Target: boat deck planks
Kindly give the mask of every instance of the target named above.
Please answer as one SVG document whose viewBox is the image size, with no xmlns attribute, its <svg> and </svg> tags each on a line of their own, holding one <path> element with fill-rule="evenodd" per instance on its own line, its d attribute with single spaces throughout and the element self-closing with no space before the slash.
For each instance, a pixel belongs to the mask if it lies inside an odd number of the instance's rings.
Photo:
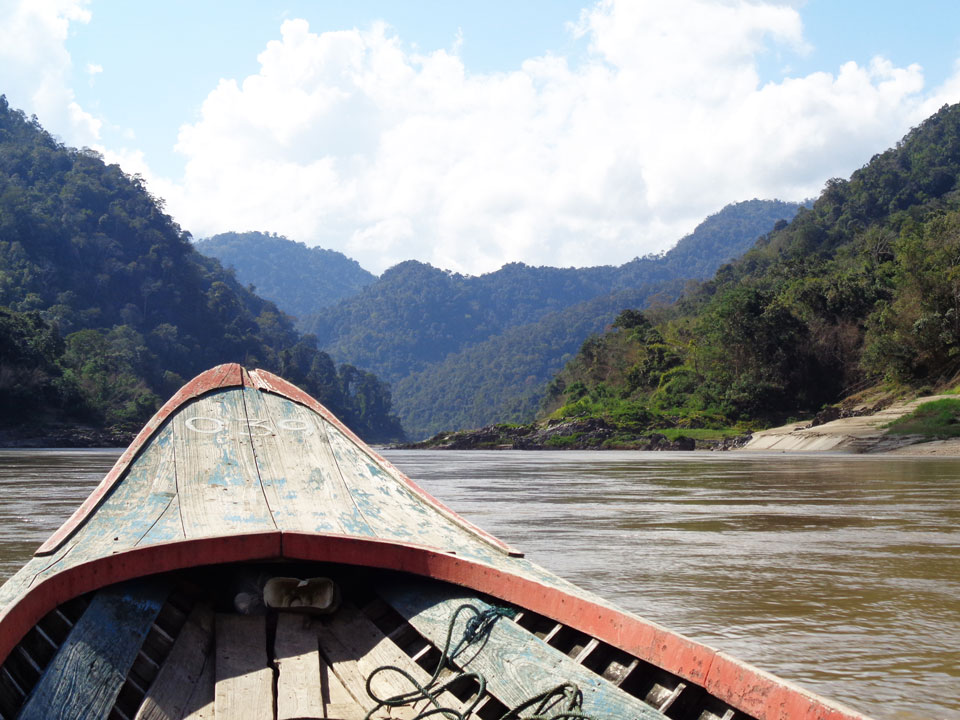
<svg viewBox="0 0 960 720">
<path fill-rule="evenodd" d="M 361 720 L 366 714 L 363 708 L 346 688 L 344 684 L 327 663 L 321 655 L 319 662 L 322 692 L 323 718 L 343 720 Z"/>
<path fill-rule="evenodd" d="M 373 532 L 360 517 L 340 474 L 324 429 L 325 422 L 309 409 L 274 395 L 246 388 L 244 394 L 250 421 L 251 437 L 263 486 L 277 525 L 284 530 L 344 533 L 346 528 L 355 533 L 372 537 Z"/>
<path fill-rule="evenodd" d="M 338 429 L 328 423 L 326 432 L 338 466 L 359 513 L 380 538 L 431 546 L 446 550 L 456 549 L 473 556 L 472 547 L 477 547 L 482 558 L 500 555 L 471 533 L 446 521 L 437 510 L 414 495 L 383 468 L 379 466 Z"/>
<path fill-rule="evenodd" d="M 358 668 L 357 658 L 351 652 L 330 629 L 328 625 L 319 625 L 318 630 L 319 644 L 322 660 L 329 668 L 333 677 L 336 677 L 336 683 L 331 679 L 330 685 L 332 706 L 334 689 L 338 683 L 349 695 L 358 708 L 371 708 L 373 705 L 366 693 L 366 679 Z M 366 714 L 366 710 L 362 710 L 361 717 Z"/>
<path fill-rule="evenodd" d="M 262 720 L 274 716 L 273 673 L 268 661 L 265 616 L 249 616 L 218 613 L 215 617 L 215 637 L 216 641 L 215 662 L 215 706 L 216 716 L 230 718 L 234 720 Z"/>
<path fill-rule="evenodd" d="M 201 673 L 185 704 L 183 720 L 215 720 L 215 649 L 211 647 L 205 659 Z"/>
<path fill-rule="evenodd" d="M 175 442 L 177 479 L 183 523 L 188 538 L 277 529 L 265 498 L 250 437 L 243 392 L 239 390 L 227 390 L 210 394 L 192 402 L 173 418 L 171 424 Z"/>
<path fill-rule="evenodd" d="M 213 611 L 208 605 L 198 605 L 191 613 L 175 641 L 172 650 L 146 693 L 144 701 L 133 720 L 182 720 L 190 710 L 190 701 L 200 683 L 212 647 L 213 627 Z"/>
<path fill-rule="evenodd" d="M 312 628 L 314 621 L 307 616 L 290 613 L 278 613 L 275 642 L 275 662 L 277 669 L 277 720 L 293 720 L 297 718 L 324 716 L 323 690 L 321 682 L 319 650 L 316 632 Z"/>
<path fill-rule="evenodd" d="M 135 660 L 145 638 L 166 599 L 167 591 L 163 584 L 147 581 L 138 581 L 103 589 L 97 593 L 52 660 L 21 711 L 20 720 L 64 720 L 106 716 L 115 702 L 121 686 Z M 55 709 L 56 715 L 51 717 L 51 709 Z"/>
<path fill-rule="evenodd" d="M 417 664 L 392 641 L 385 636 L 369 618 L 349 603 L 345 603 L 337 612 L 335 620 L 326 627 L 344 649 L 357 658 L 357 667 L 361 675 L 367 678 L 379 667 L 387 665 L 398 667 L 410 675 L 422 686 L 429 682 L 430 674 Z M 406 693 L 416 689 L 394 671 L 377 674 L 371 688 L 380 698 Z M 414 706 L 395 708 L 392 712 L 399 717 L 413 716 L 429 706 L 428 701 L 422 701 Z M 439 699 L 445 707 L 460 708 L 461 702 L 450 693 L 442 693 Z M 363 697 L 370 707 L 374 704 L 364 689 Z"/>
<path fill-rule="evenodd" d="M 492 693 L 509 706 L 516 706 L 533 696 L 568 681 L 576 683 L 584 693 L 584 712 L 602 717 L 662 720 L 667 717 L 642 701 L 614 687 L 564 654 L 535 637 L 506 617 L 501 617 L 494 623 L 482 642 L 478 652 L 469 647 L 456 661 L 460 666 L 483 674 Z M 482 611 L 488 609 L 489 605 L 466 592 L 422 581 L 414 583 L 387 584 L 380 589 L 381 596 L 415 628 L 434 643 L 442 645 L 453 613 L 464 603 L 469 603 Z M 452 637 L 461 638 L 467 617 L 461 615 Z"/>
</svg>

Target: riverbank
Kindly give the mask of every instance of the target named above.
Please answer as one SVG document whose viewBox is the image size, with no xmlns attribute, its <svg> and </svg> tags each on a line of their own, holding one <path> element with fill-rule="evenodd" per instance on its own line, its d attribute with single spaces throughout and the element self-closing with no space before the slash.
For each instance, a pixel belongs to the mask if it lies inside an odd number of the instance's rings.
<svg viewBox="0 0 960 720">
<path fill-rule="evenodd" d="M 128 446 L 135 437 L 135 433 L 112 428 L 98 428 L 80 425 L 59 425 L 52 426 L 0 429 L 0 448 L 12 449 L 51 448 L 122 448 Z"/>
<path fill-rule="evenodd" d="M 395 446 L 399 449 L 442 450 L 630 450 L 653 451 L 735 450 L 742 452 L 768 452 L 801 453 L 837 452 L 856 454 L 885 453 L 904 456 L 960 457 L 960 439 L 933 440 L 927 435 L 887 434 L 888 424 L 912 412 L 920 405 L 940 399 L 959 399 L 954 395 L 935 395 L 906 400 L 874 396 L 871 403 L 863 402 L 827 407 L 813 419 L 733 437 L 717 437 L 716 431 L 674 429 L 660 433 L 647 430 L 633 433 L 621 426 L 614 426 L 597 417 L 518 424 L 497 424 L 473 430 L 442 432 L 427 440 Z"/>
<path fill-rule="evenodd" d="M 742 446 L 750 439 L 750 435 L 717 438 L 715 432 L 692 429 L 687 431 L 673 430 L 662 432 L 639 431 L 633 432 L 621 426 L 615 426 L 597 417 L 522 424 L 498 424 L 472 430 L 442 432 L 424 441 L 399 445 L 396 449 L 449 450 L 627 450 L 660 451 L 726 450 Z M 696 437 L 712 433 L 715 437 Z"/>
<path fill-rule="evenodd" d="M 956 395 L 932 395 L 905 401 L 895 401 L 884 407 L 873 408 L 857 407 L 852 409 L 850 416 L 841 417 L 817 424 L 808 422 L 791 424 L 756 432 L 739 451 L 744 452 L 817 452 L 884 453 L 908 456 L 960 456 L 960 440 L 930 440 L 928 436 L 887 434 L 886 426 L 891 422 L 912 412 L 921 404 L 945 398 L 957 399 Z"/>
</svg>

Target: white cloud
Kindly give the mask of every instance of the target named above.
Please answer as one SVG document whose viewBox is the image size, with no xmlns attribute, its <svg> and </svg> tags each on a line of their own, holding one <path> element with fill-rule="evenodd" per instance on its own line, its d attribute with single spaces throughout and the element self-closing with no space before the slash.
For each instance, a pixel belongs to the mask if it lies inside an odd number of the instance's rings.
<svg viewBox="0 0 960 720">
<path fill-rule="evenodd" d="M 797 9 L 751 0 L 606 0 L 589 7 L 570 28 L 590 49 L 577 63 L 555 54 L 532 58 L 512 72 L 470 73 L 457 53 L 471 39 L 458 34 L 447 49 L 423 54 L 382 24 L 363 30 L 314 33 L 304 20 L 288 19 L 258 57 L 260 72 L 241 79 L 224 79 L 209 93 L 195 122 L 181 127 L 177 149 L 187 159 L 183 178 L 155 178 L 136 149 L 102 149 L 107 158 L 144 175 L 183 227 L 200 236 L 228 230 L 262 229 L 344 251 L 375 272 L 409 257 L 476 274 L 510 261 L 557 265 L 615 263 L 667 247 L 724 204 L 753 197 L 803 198 L 817 194 L 829 176 L 846 176 L 946 102 L 960 100 L 960 67 L 941 88 L 925 89 L 920 66 L 896 67 L 883 58 L 763 84 L 756 67 L 761 58 L 776 57 L 778 66 L 809 51 Z M 66 82 L 70 59 L 64 47 L 69 22 L 86 22 L 90 16 L 82 0 L 0 2 L 0 78 L 12 103 L 37 114 L 70 143 L 96 146 L 100 123 L 78 106 Z"/>
<path fill-rule="evenodd" d="M 101 121 L 80 107 L 69 84 L 71 58 L 65 47 L 70 22 L 88 23 L 91 15 L 86 8 L 87 0 L 0 0 L 0 91 L 6 95 L 10 105 L 39 116 L 46 128 L 60 135 L 65 142 L 72 145 L 94 145 L 99 138 Z"/>
<path fill-rule="evenodd" d="M 260 72 L 239 82 L 223 81 L 207 98 L 198 122 L 182 127 L 178 148 L 188 159 L 184 181 L 171 189 L 170 206 L 182 224 L 198 234 L 258 228 L 342 250 L 375 271 L 412 256 L 448 268 L 480 273 L 512 260 L 555 265 L 619 262 L 666 247 L 725 203 L 758 196 L 798 199 L 816 194 L 829 176 L 845 175 L 892 143 L 930 108 L 920 67 L 896 68 L 880 57 L 865 68 L 851 62 L 836 70 L 761 85 L 756 67 L 759 54 L 776 50 L 807 53 L 799 13 L 788 7 L 745 1 L 675 0 L 670 3 L 608 1 L 585 10 L 573 31 L 589 40 L 588 60 L 573 68 L 561 57 L 532 58 L 512 73 L 473 74 L 449 51 L 415 54 L 385 27 L 316 35 L 303 20 L 289 20 L 260 56 Z M 956 99 L 960 80 L 940 93 Z"/>
<path fill-rule="evenodd" d="M 91 63 L 87 63 L 86 67 L 86 71 L 89 77 L 89 83 L 92 87 L 95 81 L 96 75 L 103 73 L 103 66 L 99 64 Z"/>
</svg>

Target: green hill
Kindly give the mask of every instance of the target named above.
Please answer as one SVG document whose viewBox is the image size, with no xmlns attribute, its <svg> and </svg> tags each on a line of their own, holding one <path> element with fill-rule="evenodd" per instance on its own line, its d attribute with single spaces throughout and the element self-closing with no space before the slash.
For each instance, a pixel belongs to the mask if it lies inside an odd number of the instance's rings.
<svg viewBox="0 0 960 720">
<path fill-rule="evenodd" d="M 559 416 L 634 417 L 638 427 L 715 427 L 769 423 L 813 411 L 878 382 L 893 390 L 952 384 L 960 366 L 960 105 L 945 107 L 908 134 L 896 147 L 878 155 L 846 180 L 832 179 L 810 209 L 801 210 L 792 222 L 762 237 L 752 250 L 691 291 L 677 305 L 654 312 L 629 311 L 620 315 L 615 331 L 590 341 L 553 381 L 545 410 Z"/>
<path fill-rule="evenodd" d="M 577 352 L 586 337 L 604 330 L 615 318 L 622 308 L 645 302 L 656 290 L 674 297 L 680 292 L 683 283 L 675 283 L 673 287 L 663 283 L 653 286 L 621 291 L 601 296 L 568 308 L 550 313 L 533 323 L 512 327 L 486 341 L 472 345 L 397 382 L 393 387 L 401 421 L 411 437 L 422 438 L 443 430 L 478 427 L 496 422 L 526 422 L 536 415 L 547 381 Z"/>
<path fill-rule="evenodd" d="M 141 180 L 103 162 L 96 152 L 66 148 L 0 96 L 0 429 L 82 422 L 95 426 L 138 427 L 185 379 L 220 362 L 234 361 L 278 372 L 318 397 L 360 433 L 373 440 L 397 438 L 402 431 L 390 411 L 390 392 L 374 375 L 347 365 L 336 367 L 330 356 L 317 349 L 315 339 L 299 334 L 278 307 L 247 290 L 216 261 L 195 252 L 189 237 L 162 211 L 162 203 L 147 192 Z"/>
<path fill-rule="evenodd" d="M 393 267 L 358 294 L 301 321 L 301 326 L 318 337 L 319 345 L 340 360 L 372 369 L 393 384 L 396 406 L 409 433 L 418 438 L 441 427 L 458 428 L 496 417 L 499 408 L 510 408 L 509 416 L 530 418 L 548 379 L 591 332 L 599 332 L 624 306 L 613 294 L 629 290 L 632 304 L 645 303 L 651 296 L 665 302 L 677 298 L 684 279 L 708 277 L 720 264 L 748 250 L 758 236 L 794 216 L 800 204 L 753 200 L 729 206 L 706 220 L 665 255 L 638 258 L 623 265 L 582 268 L 530 267 L 517 262 L 481 276 L 467 276 L 440 270 L 414 260 Z"/>
<path fill-rule="evenodd" d="M 362 268 L 357 262 L 338 252 L 317 247 L 309 248 L 303 243 L 293 241 L 281 236 L 258 232 L 227 232 L 196 242 L 196 249 L 202 254 L 219 259 L 223 266 L 234 270 L 237 280 L 246 285 L 253 285 L 257 294 L 277 304 L 283 311 L 296 317 L 301 317 L 353 295 L 376 280 L 376 276 Z"/>
</svg>

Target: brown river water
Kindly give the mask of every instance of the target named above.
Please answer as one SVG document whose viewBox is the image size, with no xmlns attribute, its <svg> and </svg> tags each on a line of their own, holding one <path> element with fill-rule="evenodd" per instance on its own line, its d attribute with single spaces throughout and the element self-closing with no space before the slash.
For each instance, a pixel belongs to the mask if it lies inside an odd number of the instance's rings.
<svg viewBox="0 0 960 720">
<path fill-rule="evenodd" d="M 526 552 L 532 560 L 631 611 L 846 704 L 878 720 L 926 718 L 960 720 L 960 459 L 611 452 L 459 452 L 385 451 L 385 455 L 432 494 L 480 526 Z M 0 451 L 0 580 L 6 579 L 88 494 L 113 463 L 118 451 Z"/>
</svg>

